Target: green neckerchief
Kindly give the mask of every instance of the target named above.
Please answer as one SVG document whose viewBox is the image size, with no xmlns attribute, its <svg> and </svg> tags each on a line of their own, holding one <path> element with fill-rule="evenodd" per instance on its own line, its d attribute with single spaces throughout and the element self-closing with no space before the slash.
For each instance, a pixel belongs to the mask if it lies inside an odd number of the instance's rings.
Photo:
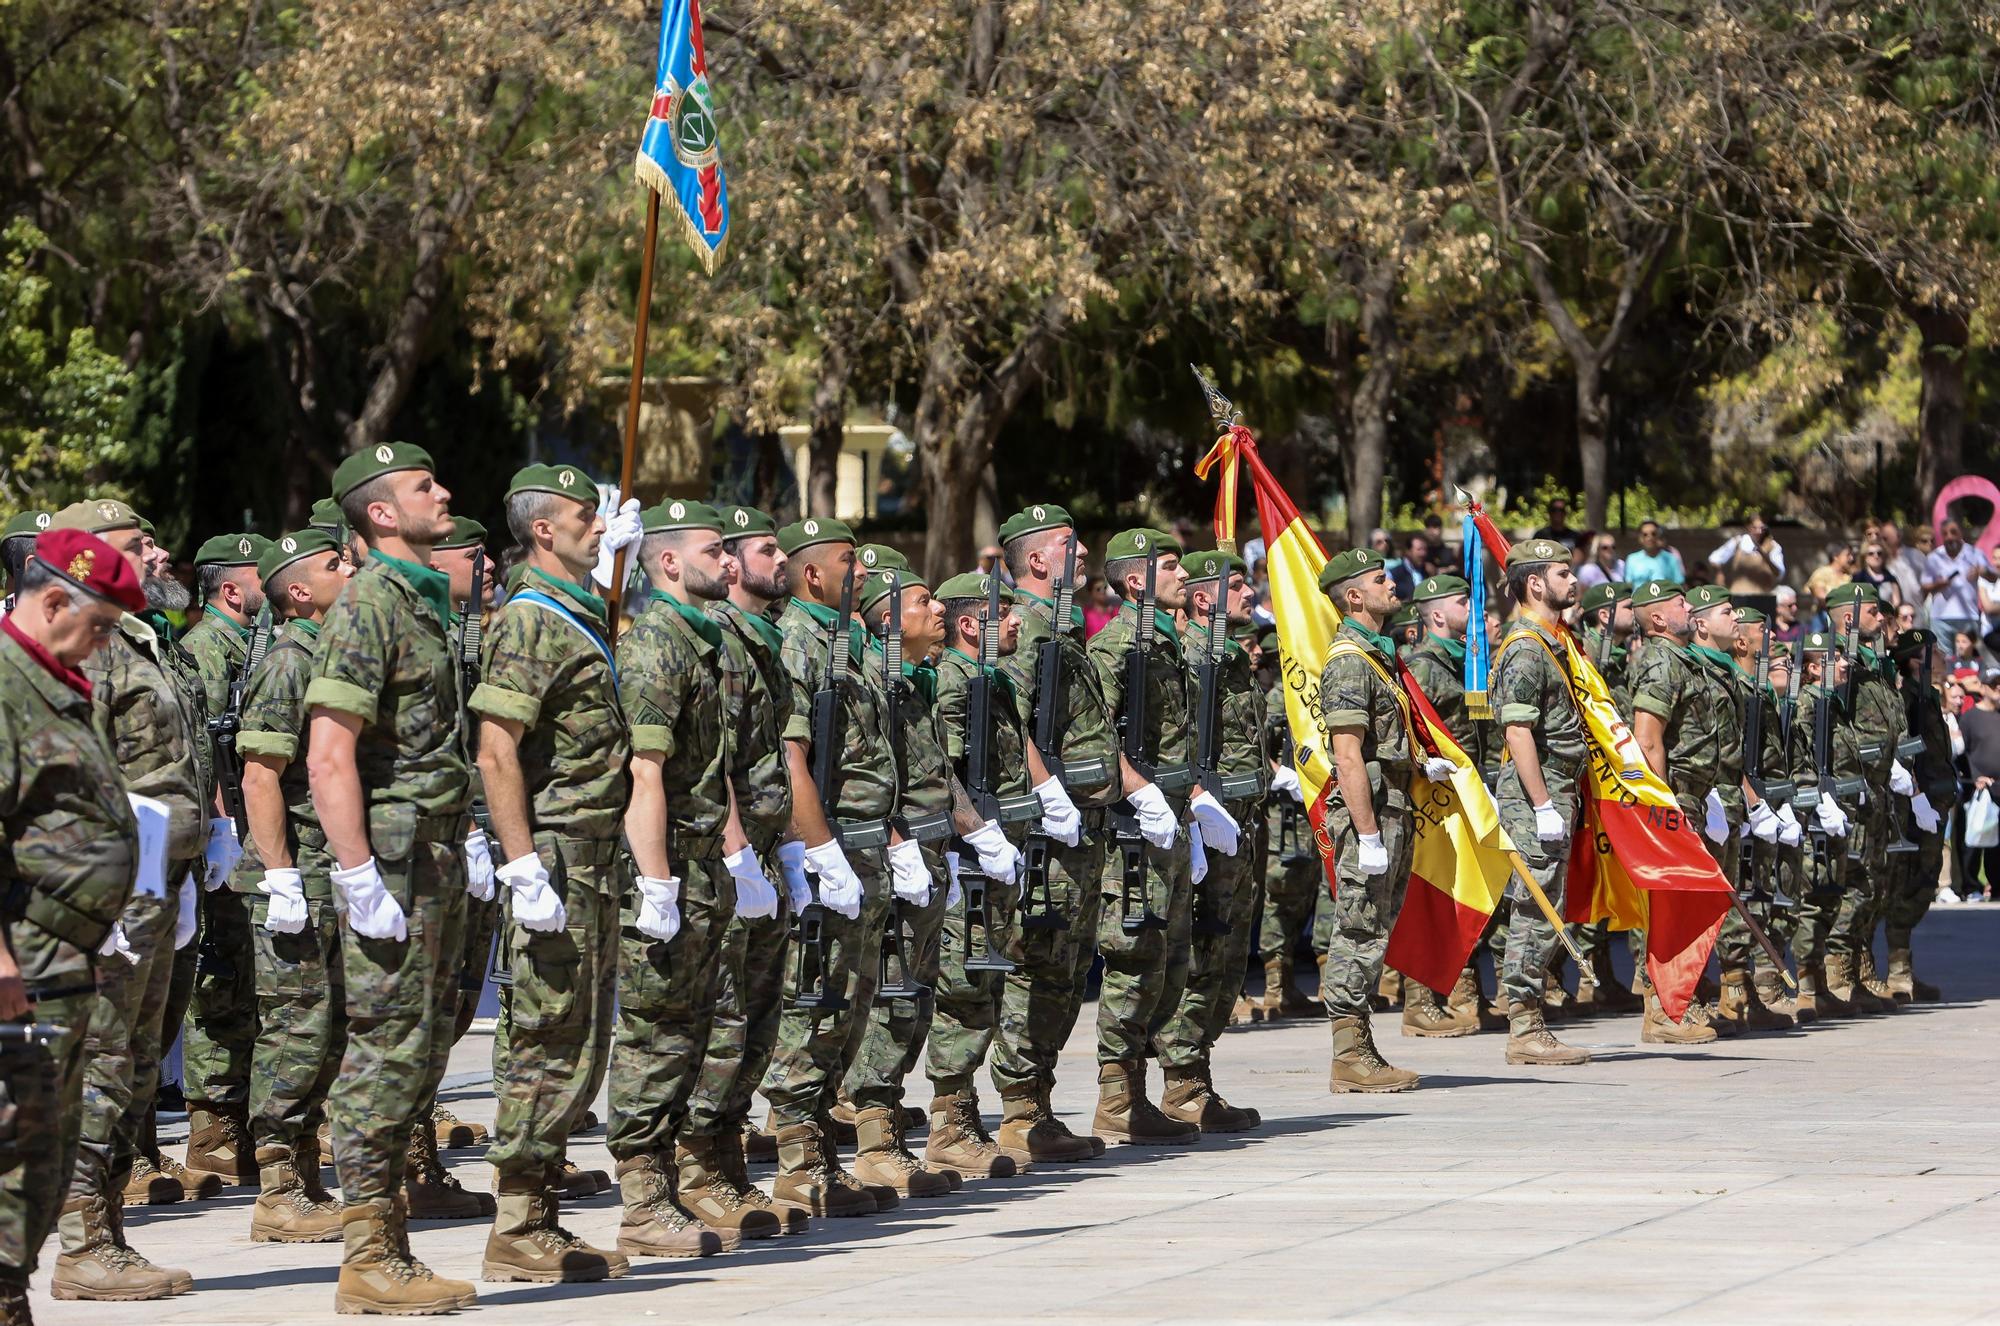
<svg viewBox="0 0 2000 1326">
<path fill-rule="evenodd" d="M 1170 613 L 1155 606 L 1154 610 L 1155 633 L 1167 640 L 1177 657 L 1181 654 L 1178 626 Z M 1137 616 L 1136 605 L 1127 602 L 1122 604 L 1119 611 L 1120 616 L 1133 622 L 1136 636 Z"/>
<path fill-rule="evenodd" d="M 731 617 L 740 618 L 747 622 L 774 654 L 781 652 L 783 644 L 782 633 L 777 626 L 762 614 L 750 612 L 724 599 Z"/>
<path fill-rule="evenodd" d="M 1050 610 L 1052 617 L 1055 605 L 1054 601 L 1029 592 L 1017 586 L 1013 592 L 1019 598 L 1025 598 L 1043 606 Z M 1073 597 L 1072 601 L 1070 629 L 1080 631 L 1085 628 L 1085 618 L 1081 607 Z"/>
<path fill-rule="evenodd" d="M 792 602 L 829 633 L 839 620 L 837 610 L 796 596 Z M 867 634 L 858 614 L 850 616 L 850 653 L 856 657 L 867 645 Z"/>
<path fill-rule="evenodd" d="M 135 615 L 150 628 L 163 646 L 171 646 L 176 640 L 174 628 L 170 618 L 163 611 L 150 610 Z"/>
<path fill-rule="evenodd" d="M 1462 663 L 1467 652 L 1463 643 L 1439 636 L 1431 632 L 1427 632 L 1425 637 L 1443 649 L 1447 657 L 1454 663 Z"/>
<path fill-rule="evenodd" d="M 1014 702 L 1015 694 L 1013 683 L 1009 674 L 995 666 L 988 666 L 983 670 L 990 681 L 999 691 L 1010 705 Z M 981 666 L 977 657 L 966 653 L 956 645 L 950 645 L 948 650 L 962 659 L 976 671 L 981 670 Z"/>
<path fill-rule="evenodd" d="M 216 610 L 206 615 L 212 616 L 222 625 L 234 631 L 241 640 L 247 641 L 252 633 L 252 628 L 248 625 L 239 623 L 225 613 Z"/>
<path fill-rule="evenodd" d="M 667 604 L 679 615 L 682 621 L 713 649 L 721 646 L 721 626 L 702 611 L 658 589 L 653 589 L 649 596 L 653 601 Z"/>
<path fill-rule="evenodd" d="M 602 629 L 607 617 L 607 608 L 604 600 L 574 582 L 554 577 L 537 568 L 529 567 L 528 573 L 556 590 L 590 615 L 593 624 Z"/>
<path fill-rule="evenodd" d="M 935 667 L 931 663 L 912 664 L 906 656 L 901 665 L 902 676 L 924 700 L 927 705 L 935 706 L 937 694 L 937 675 Z M 863 648 L 878 656 L 886 655 L 886 640 L 870 636 L 864 642 Z"/>
<path fill-rule="evenodd" d="M 301 631 L 307 638 L 316 640 L 320 632 L 320 624 L 308 618 L 296 618 L 284 624 L 287 635 L 294 629 Z"/>
<path fill-rule="evenodd" d="M 431 567 L 387 555 L 378 550 L 370 549 L 370 557 L 381 562 L 402 579 L 410 589 L 432 609 L 441 625 L 448 624 L 452 619 L 450 582 L 448 575 Z"/>
<path fill-rule="evenodd" d="M 1691 644 L 1687 648 L 1689 653 L 1722 668 L 1728 673 L 1740 673 L 1733 656 L 1711 647 Z"/>
<path fill-rule="evenodd" d="M 1351 629 L 1385 658 L 1393 662 L 1399 658 L 1396 644 L 1392 637 L 1374 632 L 1363 626 L 1352 615 L 1342 618 L 1342 625 Z"/>
</svg>

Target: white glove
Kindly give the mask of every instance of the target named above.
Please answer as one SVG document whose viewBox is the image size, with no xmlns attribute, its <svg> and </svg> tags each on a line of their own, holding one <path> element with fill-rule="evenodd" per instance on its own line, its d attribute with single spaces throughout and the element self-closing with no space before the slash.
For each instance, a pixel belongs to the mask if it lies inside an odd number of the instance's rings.
<svg viewBox="0 0 2000 1326">
<path fill-rule="evenodd" d="M 751 919 L 776 917 L 778 908 L 777 894 L 752 850 L 747 846 L 724 858 L 724 864 L 736 886 L 736 915 Z"/>
<path fill-rule="evenodd" d="M 1830 836 L 1838 838 L 1845 837 L 1849 831 L 1848 821 L 1846 816 L 1830 796 L 1822 795 L 1817 806 L 1817 817 L 1824 832 Z"/>
<path fill-rule="evenodd" d="M 946 903 L 947 908 L 959 907 L 964 899 L 959 879 L 960 865 L 960 857 L 957 852 L 947 851 L 945 855 L 949 887 Z"/>
<path fill-rule="evenodd" d="M 681 880 L 677 877 L 663 879 L 641 875 L 636 881 L 641 904 L 633 924 L 644 934 L 662 942 L 670 942 L 681 930 L 681 918 L 677 904 Z"/>
<path fill-rule="evenodd" d="M 1302 805 L 1304 800 L 1302 785 L 1296 770 L 1291 764 L 1280 762 L 1277 767 L 1272 779 L 1272 790 L 1285 793 Z"/>
<path fill-rule="evenodd" d="M 1236 855 L 1240 840 L 1240 826 L 1221 804 L 1203 787 L 1196 791 L 1189 804 L 1206 846 L 1211 847 L 1225 855 Z"/>
<path fill-rule="evenodd" d="M 1925 833 L 1934 832 L 1939 826 L 1940 818 L 1924 793 L 1917 793 L 1911 797 L 1911 809 L 1919 830 Z"/>
<path fill-rule="evenodd" d="M 1137 816 L 1141 836 L 1157 848 L 1164 850 L 1171 848 L 1178 833 L 1178 821 L 1168 806 L 1163 794 L 1152 783 L 1144 783 L 1127 797 Z"/>
<path fill-rule="evenodd" d="M 212 891 L 223 886 L 243 854 L 234 820 L 224 816 L 209 819 L 209 833 L 204 852 L 205 870 L 202 880 L 203 891 Z"/>
<path fill-rule="evenodd" d="M 979 858 L 981 871 L 996 883 L 1005 885 L 1014 883 L 1018 873 L 1020 861 L 1019 852 L 1007 839 L 997 823 L 988 820 L 977 829 L 964 835 L 964 842 L 973 847 Z"/>
<path fill-rule="evenodd" d="M 301 872 L 295 868 L 275 868 L 266 870 L 260 882 L 260 889 L 270 898 L 264 929 L 274 934 L 298 934 L 304 929 L 308 919 L 308 911 L 303 893 Z"/>
<path fill-rule="evenodd" d="M 1082 828 L 1080 812 L 1056 777 L 1052 776 L 1032 789 L 1042 805 L 1041 832 L 1072 847 L 1080 845 Z"/>
<path fill-rule="evenodd" d="M 818 901 L 827 908 L 851 920 L 859 918 L 863 897 L 863 887 L 836 840 L 831 839 L 826 843 L 806 849 L 804 858 L 819 879 Z"/>
<path fill-rule="evenodd" d="M 1893 793 L 1904 796 L 1913 796 L 1916 790 L 1912 776 L 1899 760 L 1892 761 L 1889 785 Z"/>
<path fill-rule="evenodd" d="M 371 857 L 361 866 L 350 869 L 336 869 L 330 873 L 336 896 L 344 899 L 347 923 L 358 934 L 366 938 L 407 941 L 407 922 L 404 912 L 394 898 L 388 894 L 375 858 Z"/>
<path fill-rule="evenodd" d="M 177 951 L 184 948 L 193 941 L 199 929 L 197 907 L 198 891 L 191 871 L 179 891 L 173 947 Z"/>
<path fill-rule="evenodd" d="M 1780 822 L 1779 837 L 1780 842 L 1787 847 L 1800 845 L 1803 837 L 1803 827 L 1797 819 L 1791 805 L 1787 803 L 1776 814 Z"/>
<path fill-rule="evenodd" d="M 1433 756 L 1425 759 L 1423 766 L 1424 776 L 1433 783 L 1448 782 L 1457 766 L 1452 760 L 1441 756 Z"/>
<path fill-rule="evenodd" d="M 510 889 L 509 911 L 512 921 L 532 932 L 545 933 L 563 930 L 567 924 L 566 908 L 561 897 L 552 886 L 547 870 L 535 851 L 505 863 L 496 873 L 498 880 Z"/>
<path fill-rule="evenodd" d="M 794 840 L 783 843 L 777 848 L 777 859 L 792 910 L 797 913 L 812 903 L 811 887 L 804 870 L 806 848 L 803 843 Z"/>
<path fill-rule="evenodd" d="M 1379 832 L 1372 834 L 1358 835 L 1358 866 L 1365 875 L 1374 876 L 1385 873 L 1389 865 L 1389 857 Z"/>
<path fill-rule="evenodd" d="M 1726 810 L 1716 791 L 1711 789 L 1707 795 L 1705 806 L 1705 819 L 1704 832 L 1711 840 L 1719 845 L 1725 843 L 1730 835 L 1726 817 Z"/>
<path fill-rule="evenodd" d="M 643 532 L 638 499 L 627 499 L 616 513 L 606 518 L 606 528 L 601 540 L 597 562 L 593 570 L 593 579 L 601 586 L 611 588 L 614 559 L 619 551 L 637 542 L 641 537 Z"/>
<path fill-rule="evenodd" d="M 121 921 L 116 923 L 98 951 L 100 956 L 110 956 L 115 953 L 123 955 L 129 962 L 135 965 L 140 961 L 140 955 L 131 946 Z"/>
<path fill-rule="evenodd" d="M 1542 844 L 1559 844 L 1568 837 L 1568 827 L 1559 811 L 1555 808 L 1551 800 L 1532 807 L 1535 819 L 1536 836 Z"/>
<path fill-rule="evenodd" d="M 1747 828 L 1754 836 L 1767 843 L 1774 843 L 1778 841 L 1782 825 L 1777 814 L 1771 810 L 1767 802 L 1761 800 L 1750 808 Z"/>
<path fill-rule="evenodd" d="M 495 871 L 492 861 L 489 841 L 483 831 L 475 828 L 465 841 L 465 860 L 467 872 L 466 888 L 469 895 L 480 902 L 489 902 L 494 898 Z"/>
<path fill-rule="evenodd" d="M 1191 883 L 1198 884 L 1202 882 L 1209 870 L 1208 860 L 1200 832 L 1189 835 L 1190 851 L 1190 867 Z"/>
<path fill-rule="evenodd" d="M 929 874 L 919 843 L 911 838 L 890 846 L 887 852 L 891 875 L 892 889 L 896 898 L 913 906 L 922 907 L 929 904 L 933 882 Z"/>
</svg>

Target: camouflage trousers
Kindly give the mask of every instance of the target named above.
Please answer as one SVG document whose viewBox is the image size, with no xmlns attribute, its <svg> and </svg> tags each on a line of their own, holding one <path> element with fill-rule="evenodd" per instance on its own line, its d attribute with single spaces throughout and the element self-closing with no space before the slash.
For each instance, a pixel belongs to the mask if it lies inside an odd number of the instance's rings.
<svg viewBox="0 0 2000 1326">
<path fill-rule="evenodd" d="M 537 1176 L 562 1165 L 568 1138 L 606 1078 L 609 1066 L 615 994 L 619 975 L 620 910 L 628 879 L 619 839 L 578 840 L 536 833 L 536 852 L 565 901 L 566 926 L 560 931 L 536 932 L 509 921 L 504 929 L 511 985 L 503 988 L 493 1047 L 493 1080 L 498 1109 L 488 1159 L 500 1176 Z"/>
<path fill-rule="evenodd" d="M 1850 860 L 1844 877 L 1842 896 L 1831 917 L 1827 940 L 1827 952 L 1855 956 L 1872 940 L 1880 894 L 1888 877 L 1886 846 L 1888 825 L 1884 811 L 1886 797 L 1870 784 L 1868 805 L 1857 814 L 1851 814 L 1852 827 L 1849 840 Z"/>
<path fill-rule="evenodd" d="M 1724 971 L 1750 971 L 1756 955 L 1756 944 L 1742 915 L 1732 906 L 1722 917 L 1715 946 L 1715 952 L 1720 969 Z M 1717 845 L 1704 834 L 1702 840 L 1725 877 L 1742 892 L 1743 886 L 1741 853 L 1745 830 L 1732 820 L 1730 824 L 1730 835 L 1723 844 Z"/>
<path fill-rule="evenodd" d="M 926 1072 L 939 1096 L 976 1089 L 974 1078 L 997 1040 L 1005 993 L 1008 974 L 965 969 L 972 947 L 1018 962 L 1014 955 L 1021 951 L 1017 885 L 989 884 L 987 892 L 987 930 L 983 936 L 971 925 L 963 902 L 943 910 L 932 1023 L 926 1049 Z"/>
<path fill-rule="evenodd" d="M 484 989 L 502 913 L 502 896 L 497 884 L 494 898 L 484 901 L 468 896 L 466 922 L 459 969 L 460 994 L 453 1032 L 453 1044 L 462 1040 L 475 1018 Z"/>
<path fill-rule="evenodd" d="M 1254 820 L 1255 802 L 1229 802 L 1227 808 L 1243 828 L 1237 855 L 1207 853 L 1208 874 L 1194 886 L 1193 921 L 1212 918 L 1221 931 L 1205 935 L 1191 922 L 1190 954 L 1185 986 L 1175 1009 L 1153 1039 L 1162 1068 L 1185 1068 L 1204 1064 L 1227 1024 L 1242 984 L 1258 907 L 1257 875 L 1263 857 L 1260 828 Z"/>
<path fill-rule="evenodd" d="M 640 905 L 636 890 L 627 890 L 618 938 L 616 1031 L 611 1052 L 607 1145 L 617 1160 L 670 1152 L 702 1077 L 719 985 L 736 976 L 720 972 L 724 933 L 735 909 L 735 885 L 723 863 L 720 839 L 706 839 L 698 845 L 674 844 L 672 860 L 682 880 L 679 907 L 682 927 L 672 940 L 661 941 L 639 931 L 634 923 Z"/>
<path fill-rule="evenodd" d="M 1302 806 L 1296 809 L 1300 827 L 1297 860 L 1287 862 L 1278 857 L 1279 823 L 1282 811 L 1277 802 L 1288 799 L 1284 793 L 1273 793 L 1267 820 L 1267 841 L 1270 851 L 1265 875 L 1257 948 L 1263 964 L 1283 956 L 1288 959 L 1298 935 L 1313 916 L 1317 900 L 1328 893 L 1323 886 L 1324 874 L 1313 845 L 1311 829 Z M 1323 941 L 1314 946 L 1323 953 Z"/>
<path fill-rule="evenodd" d="M 1333 845 L 1338 884 L 1332 900 L 1326 964 L 1322 970 L 1321 997 L 1329 1018 L 1366 1017 L 1382 974 L 1389 935 L 1401 909 L 1407 886 L 1413 848 L 1413 812 L 1407 804 L 1391 798 L 1377 809 L 1378 831 L 1388 856 L 1388 868 L 1379 875 L 1366 875 L 1359 866 L 1359 838 L 1337 793 L 1323 824 Z"/>
<path fill-rule="evenodd" d="M 717 967 L 716 998 L 701 1072 L 689 1102 L 686 1131 L 699 1137 L 739 1132 L 747 1121 L 752 1099 L 771 1058 L 782 1011 L 790 919 L 789 901 L 771 850 L 757 853 L 779 894 L 780 910 L 776 917 L 747 919 L 733 913 L 724 930 Z"/>
<path fill-rule="evenodd" d="M 466 902 L 464 867 L 457 840 L 413 842 L 403 860 L 382 860 L 383 837 L 376 835 L 377 860 L 386 888 L 406 914 L 407 939 L 367 939 L 343 924 L 340 944 L 349 1035 L 338 1073 L 326 1104 L 339 1186 L 347 1205 L 392 1198 L 402 1189 L 410 1140 L 415 1126 L 431 1127 L 429 1109 L 447 1066 L 458 996 L 458 961 L 463 942 Z"/>
<path fill-rule="evenodd" d="M 252 905 L 261 895 L 254 891 L 240 892 L 226 884 L 200 895 L 200 933 L 196 942 L 197 963 L 190 1018 L 186 1022 L 183 1060 L 186 1097 L 191 1104 L 244 1105 L 249 1097 L 252 1059 L 258 1034 L 255 952 L 251 920 Z"/>
<path fill-rule="evenodd" d="M 116 1203 L 135 1159 L 142 1129 L 156 1093 L 162 1050 L 162 1023 L 173 967 L 173 946 L 178 894 L 170 887 L 164 900 L 134 895 L 120 920 L 137 962 L 114 953 L 95 962 L 97 988 L 82 1052 L 86 1062 L 76 1163 L 68 1185 L 72 1196 L 104 1195 Z M 81 1250 L 81 1227 L 63 1232 L 65 1251 Z"/>
<path fill-rule="evenodd" d="M 1101 834 L 1102 812 L 1086 811 L 1084 836 L 1078 847 L 1052 842 L 1048 855 L 1048 890 L 1053 912 L 1067 922 L 1066 927 L 1013 928 L 1006 953 L 1017 969 L 1002 978 L 998 1023 L 989 1062 L 990 1075 L 998 1090 L 1036 1082 L 1045 1090 L 1054 1085 L 1057 1060 L 1080 1014 L 1095 953 L 1098 921 L 1104 901 L 1099 887 L 1104 871 L 1104 844 Z"/>
<path fill-rule="evenodd" d="M 29 992 L 35 997 L 34 1020 L 68 1029 L 66 1034 L 47 1046 L 8 1045 L 0 1048 L 0 1197 L 0 1282 L 24 1285 L 57 1221 L 78 1151 L 93 1010 L 98 1002 L 93 956 L 26 920 L 7 926 L 8 942 Z M 117 955 L 105 960 L 126 965 Z"/>
<path fill-rule="evenodd" d="M 795 1007 L 792 1001 L 800 993 L 797 942 L 788 962 L 777 1038 L 761 1089 L 769 1104 L 768 1127 L 773 1131 L 818 1119 L 832 1109 L 848 1066 L 851 1049 L 857 1048 L 869 1019 L 878 978 L 879 945 L 885 928 L 890 892 L 885 853 L 880 849 L 851 849 L 845 855 L 863 884 L 864 898 L 858 918 L 851 920 L 828 911 L 823 921 L 826 944 L 824 980 L 827 990 L 843 994 L 849 1006 L 836 1012 Z"/>
<path fill-rule="evenodd" d="M 1934 832 L 1916 834 L 1919 852 L 1899 856 L 1892 872 L 1891 886 L 1884 901 L 1883 918 L 1888 949 L 1894 950 L 1910 948 L 1912 931 L 1928 911 L 1935 898 L 1944 858 L 1942 827 Z"/>
<path fill-rule="evenodd" d="M 922 853 L 933 878 L 930 900 L 922 907 L 890 898 L 879 911 L 880 928 L 870 944 L 864 934 L 860 960 L 873 980 L 873 993 L 867 1017 L 849 1023 L 847 1044 L 843 1047 L 838 1097 L 858 1109 L 900 1105 L 904 1080 L 922 1055 L 928 1037 L 951 1026 L 955 1011 L 964 1012 L 964 990 L 947 992 L 940 978 L 941 934 L 947 910 L 947 888 L 942 854 L 925 845 Z M 892 954 L 890 935 L 899 926 L 905 968 L 890 960 L 886 973 L 890 981 L 928 986 L 932 993 L 918 998 L 888 998 L 881 992 L 884 956 Z M 955 1009 L 941 1010 L 937 1005 L 950 998 Z"/>
<path fill-rule="evenodd" d="M 1827 954 L 1832 925 L 1845 894 L 1845 878 L 1848 872 L 1845 839 L 1817 838 L 1809 832 L 1796 852 L 1797 872 L 1796 889 L 1791 893 L 1797 904 L 1781 923 L 1787 934 L 1787 946 L 1795 965 L 1801 973 L 1822 962 Z"/>
<path fill-rule="evenodd" d="M 253 1053 L 253 1070 L 249 1106 L 252 1135 L 256 1146 L 295 1147 L 316 1130 L 346 1050 L 347 1024 L 341 922 L 330 894 L 307 898 L 307 925 L 297 934 L 273 934 L 264 928 L 270 900 L 257 898 L 252 914 L 259 1030 Z"/>
<path fill-rule="evenodd" d="M 1574 773 L 1544 763 L 1542 773 L 1550 801 L 1570 829 L 1570 835 L 1557 844 L 1544 844 L 1536 831 L 1534 811 L 1513 764 L 1507 764 L 1500 774 L 1497 807 L 1501 826 L 1560 915 L 1565 905 L 1568 868 L 1574 834 L 1581 825 L 1581 804 Z M 1506 892 L 1509 908 L 1504 952 L 1499 971 L 1500 1004 L 1505 1008 L 1514 1003 L 1539 1006 L 1552 964 L 1561 950 L 1556 931 L 1518 876 L 1509 880 Z"/>
<path fill-rule="evenodd" d="M 1104 961 L 1097 1020 L 1098 1061 L 1103 1064 L 1143 1059 L 1155 1035 L 1177 1009 L 1186 985 L 1191 941 L 1192 907 L 1189 849 L 1184 824 L 1171 848 L 1161 849 L 1142 839 L 1136 848 L 1147 907 L 1168 924 L 1129 935 L 1124 929 L 1123 888 L 1127 849 L 1113 842 L 1101 876 L 1097 944 Z"/>
</svg>

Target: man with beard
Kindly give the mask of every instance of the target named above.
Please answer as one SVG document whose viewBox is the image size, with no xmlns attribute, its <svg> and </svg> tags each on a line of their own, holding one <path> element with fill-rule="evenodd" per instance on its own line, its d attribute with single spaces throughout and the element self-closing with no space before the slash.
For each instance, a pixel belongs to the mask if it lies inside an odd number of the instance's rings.
<svg viewBox="0 0 2000 1326">
<path fill-rule="evenodd" d="M 461 729 L 458 663 L 450 645 L 450 578 L 428 565 L 432 548 L 451 531 L 448 491 L 437 482 L 429 454 L 408 443 L 387 443 L 352 454 L 336 470 L 333 487 L 347 520 L 368 547 L 368 559 L 326 616 L 305 700 L 309 713 L 308 774 L 312 800 L 334 859 L 331 880 L 346 914 L 342 951 L 349 1024 L 348 1045 L 328 1105 L 342 1199 L 343 1260 L 334 1297 L 339 1312 L 402 1314 L 445 1311 L 477 1301 L 472 1284 L 437 1277 L 409 1251 L 404 1184 L 411 1138 L 445 1071 L 458 995 L 456 973 L 465 916 L 466 883 L 462 847 L 469 830 L 469 780 Z"/>
<path fill-rule="evenodd" d="M 229 816 L 218 788 L 209 825 L 203 877 L 201 957 L 184 1047 L 185 1090 L 190 1111 L 186 1167 L 196 1177 L 213 1173 L 226 1183 L 254 1183 L 257 1170 L 247 1137 L 247 1099 L 257 1020 L 250 912 L 255 876 L 235 877 L 233 867 L 243 853 L 235 821 Z M 231 682 L 246 664 L 253 624 L 265 601 L 256 565 L 271 543 L 254 533 L 216 535 L 198 548 L 194 566 L 205 613 L 180 642 L 196 666 L 208 717 L 219 718 L 227 711 Z M 218 755 L 211 732 L 201 738 L 211 744 L 211 764 Z"/>
<path fill-rule="evenodd" d="M 98 993 L 83 1050 L 88 1064 L 77 1162 L 59 1226 L 63 1242 L 50 1290 L 57 1299 L 157 1299 L 191 1289 L 188 1273 L 155 1266 L 124 1242 L 122 1202 L 156 1086 L 176 938 L 192 935 L 196 883 L 189 872 L 202 860 L 209 796 L 196 750 L 206 740 L 194 720 L 200 706 L 166 658 L 167 643 L 138 616 L 126 615 L 106 645 L 81 667 L 90 684 L 94 725 L 112 748 L 129 792 L 162 802 L 168 813 L 165 874 L 142 884 L 127 904 L 97 970 Z M 125 558 L 156 612 L 186 605 L 186 590 L 168 579 L 145 574 L 141 521 L 128 505 L 112 499 L 88 499 L 58 511 L 50 526 L 95 534 Z"/>
<path fill-rule="evenodd" d="M 621 916 L 616 1037 L 611 1067 L 609 1143 L 624 1203 L 618 1250 L 633 1255 L 695 1257 L 780 1233 L 780 1218 L 712 1177 L 722 1170 L 717 1118 L 691 1119 L 691 1105 L 711 1035 L 717 987 L 738 977 L 721 967 L 727 925 L 735 911 L 752 918 L 776 915 L 776 894 L 746 847 L 731 780 L 719 664 L 722 628 L 704 609 L 726 595 L 721 517 L 706 503 L 673 500 L 644 511 L 640 561 L 652 587 L 648 606 L 617 645 L 618 692 L 631 733 L 632 792 L 623 827 L 638 876 Z"/>
<path fill-rule="evenodd" d="M 1580 785 L 1587 772 L 1588 751 L 1582 714 L 1565 672 L 1560 615 L 1577 601 L 1580 588 L 1565 548 L 1551 540 L 1534 539 L 1513 545 L 1504 564 L 1509 589 L 1519 608 L 1515 624 L 1497 651 L 1490 689 L 1510 759 L 1501 770 L 1496 801 L 1502 825 L 1548 898 L 1562 908 L 1571 843 L 1581 812 Z M 1588 1063 L 1589 1054 L 1561 1043 L 1546 1027 L 1543 998 L 1550 953 L 1557 941 L 1555 929 L 1529 897 L 1524 883 L 1516 879 L 1509 883 L 1511 910 L 1501 974 L 1502 997 L 1510 1019 L 1505 1058 L 1509 1064 L 1562 1066 Z"/>
</svg>

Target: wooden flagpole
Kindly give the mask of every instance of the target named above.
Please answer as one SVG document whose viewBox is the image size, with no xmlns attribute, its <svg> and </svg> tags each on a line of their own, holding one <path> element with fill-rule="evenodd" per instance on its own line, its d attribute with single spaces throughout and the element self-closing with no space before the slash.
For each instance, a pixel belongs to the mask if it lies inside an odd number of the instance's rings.
<svg viewBox="0 0 2000 1326">
<path fill-rule="evenodd" d="M 648 187 L 649 198 L 635 327 L 634 347 L 624 434 L 619 487 L 619 503 L 631 497 L 635 474 L 636 443 L 640 417 L 661 199 L 659 190 Z M 616 643 L 625 577 L 626 550 L 620 549 L 614 556 L 612 579 L 607 598 L 607 635 L 612 644 Z"/>
</svg>

